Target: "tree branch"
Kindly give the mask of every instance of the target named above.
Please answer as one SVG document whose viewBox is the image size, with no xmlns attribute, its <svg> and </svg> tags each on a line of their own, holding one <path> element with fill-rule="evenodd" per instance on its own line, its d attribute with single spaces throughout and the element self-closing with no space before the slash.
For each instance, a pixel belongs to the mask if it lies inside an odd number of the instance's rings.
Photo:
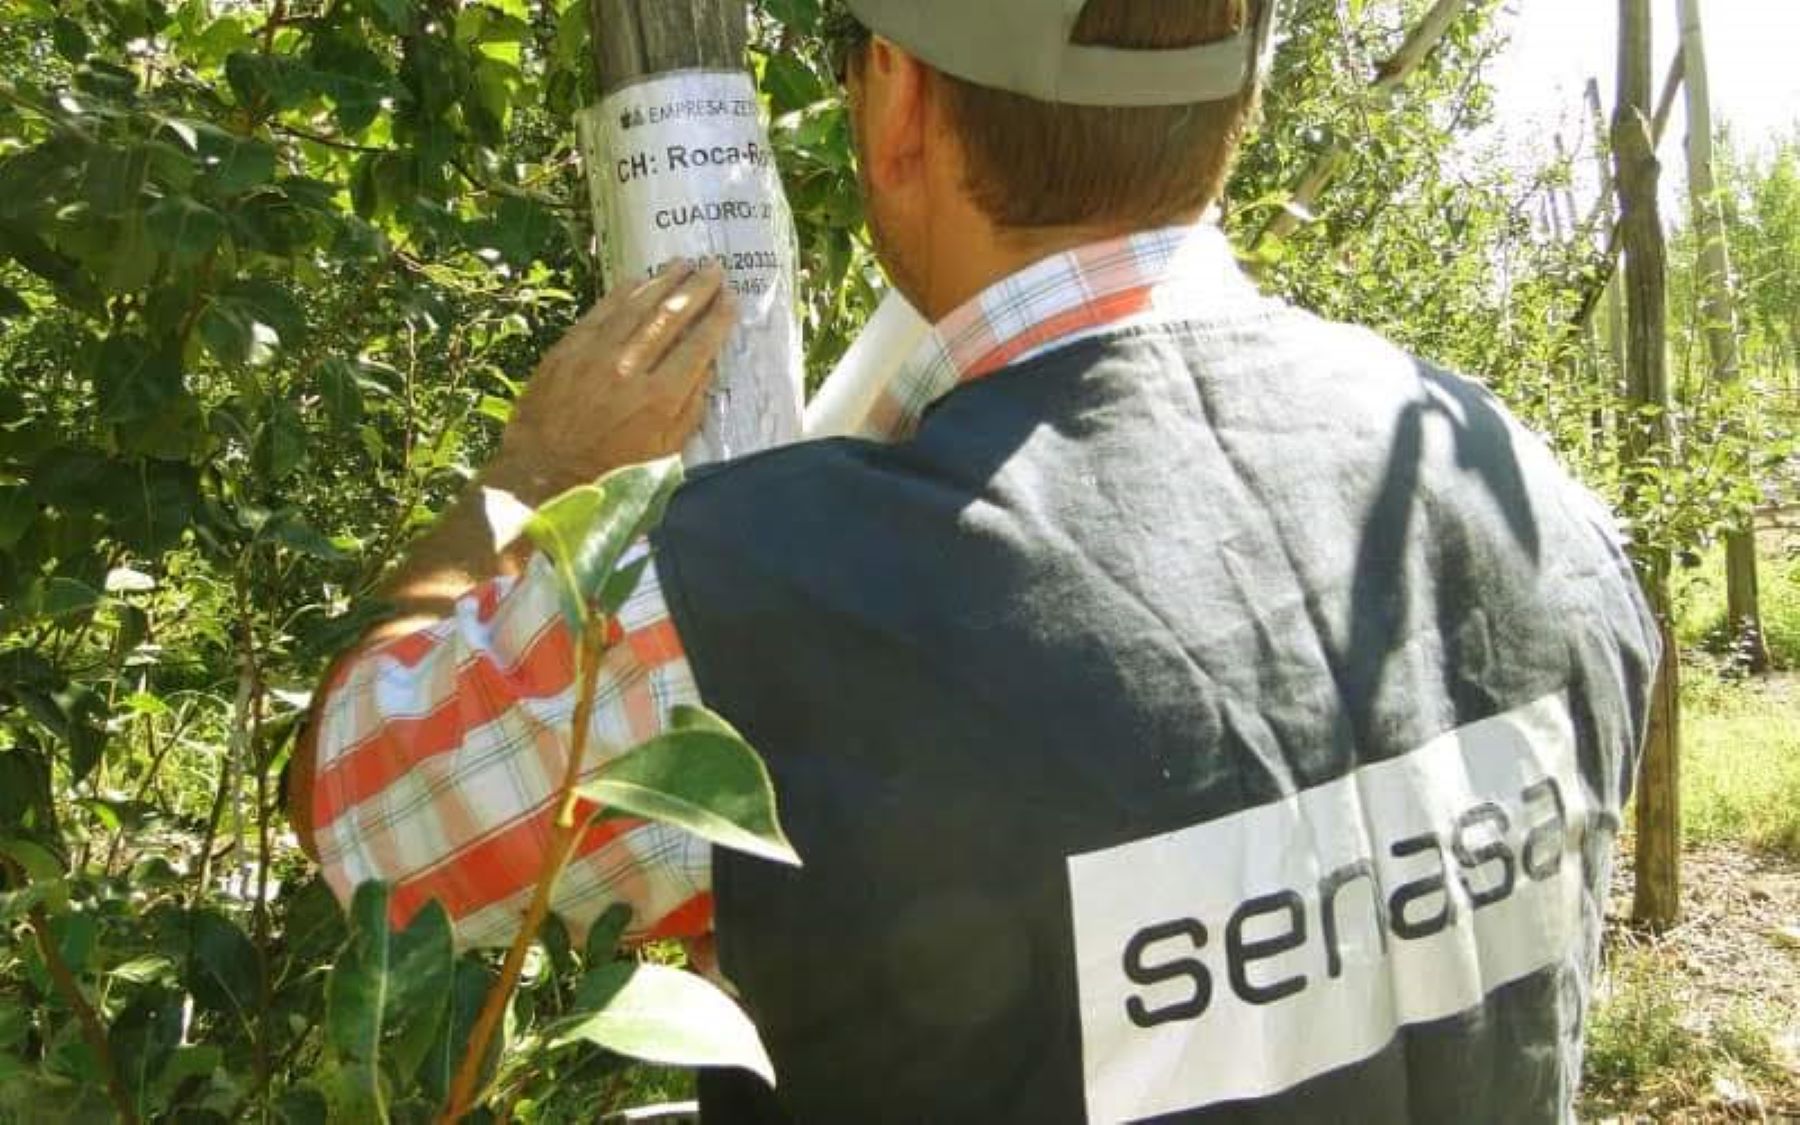
<svg viewBox="0 0 1800 1125">
<path fill-rule="evenodd" d="M 121 1076 L 111 1049 L 107 1031 L 94 1007 L 82 992 L 79 984 L 60 951 L 51 932 L 49 917 L 41 905 L 30 908 L 29 919 L 38 947 L 57 991 L 74 1012 L 81 1027 L 84 1039 L 92 1050 L 105 1077 L 110 1098 L 121 1120 L 129 1125 L 136 1125 L 140 1120 L 135 1103 Z"/>
<path fill-rule="evenodd" d="M 376 154 L 388 152 L 393 150 L 376 146 L 369 146 L 349 141 L 283 122 L 271 121 L 269 125 L 271 131 L 297 139 L 307 141 L 340 150 L 368 154 Z"/>
<path fill-rule="evenodd" d="M 459 157 L 451 160 L 452 167 L 474 188 L 490 194 L 524 200 L 555 210 L 574 212 L 581 210 L 578 206 L 560 197 L 501 182 L 489 181 L 480 176 Z"/>
<path fill-rule="evenodd" d="M 1359 106 L 1364 109 L 1389 100 L 1431 55 L 1458 18 L 1470 8 L 1472 0 L 1437 0 L 1433 7 L 1410 33 L 1395 54 L 1378 66 L 1375 79 L 1359 98 Z M 1290 237 L 1349 160 L 1351 153 L 1346 141 L 1337 140 L 1316 156 L 1291 193 L 1288 205 L 1274 214 L 1257 237 L 1251 249 L 1253 253 L 1267 243 Z"/>
<path fill-rule="evenodd" d="M 530 947 L 548 916 L 554 887 L 582 839 L 591 818 L 579 814 L 577 788 L 580 782 L 596 698 L 597 677 L 605 652 L 609 616 L 599 615 L 588 619 L 582 633 L 580 676 L 569 755 L 560 792 L 559 811 L 553 826 L 553 835 L 530 906 L 503 963 L 501 973 L 490 990 L 475 1023 L 452 1084 L 447 1107 L 438 1125 L 454 1125 L 469 1113 L 477 1101 L 481 1070 L 519 979 Z"/>
<path fill-rule="evenodd" d="M 1600 268 L 1593 283 L 1584 294 L 1572 323 L 1577 333 L 1585 330 L 1616 273 L 1623 244 L 1623 220 L 1617 217 L 1620 208 L 1614 207 L 1615 217 L 1610 227 L 1607 245 Z M 1652 156 L 1659 149 L 1665 135 L 1676 98 L 1684 83 L 1685 63 L 1684 51 L 1677 50 L 1664 84 L 1651 127 Z M 1618 190 L 1615 177 L 1614 192 Z"/>
</svg>

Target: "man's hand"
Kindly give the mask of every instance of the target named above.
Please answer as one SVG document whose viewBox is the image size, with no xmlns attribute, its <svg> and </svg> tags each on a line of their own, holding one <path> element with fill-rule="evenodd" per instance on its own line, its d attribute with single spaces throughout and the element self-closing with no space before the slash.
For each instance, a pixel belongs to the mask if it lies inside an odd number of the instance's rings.
<svg viewBox="0 0 1800 1125">
<path fill-rule="evenodd" d="M 547 354 L 518 401 L 490 474 L 491 484 L 521 493 L 521 499 L 534 504 L 621 465 L 644 461 L 678 452 L 700 423 L 716 357 L 735 323 L 735 312 L 720 269 L 712 263 L 698 270 L 679 262 L 639 285 L 618 287 L 585 316 Z M 520 490 L 521 482 L 542 482 Z"/>
<path fill-rule="evenodd" d="M 716 357 L 734 324 L 734 310 L 720 269 L 675 263 L 642 284 L 618 287 L 577 323 L 545 357 L 516 404 L 498 453 L 458 504 L 412 548 L 382 593 L 401 614 L 370 639 L 415 629 L 447 614 L 458 597 L 483 580 L 516 572 L 529 557 L 530 542 L 521 540 L 508 555 L 497 551 L 481 494 L 484 488 L 502 489 L 532 507 L 623 465 L 679 452 L 699 422 Z"/>
</svg>

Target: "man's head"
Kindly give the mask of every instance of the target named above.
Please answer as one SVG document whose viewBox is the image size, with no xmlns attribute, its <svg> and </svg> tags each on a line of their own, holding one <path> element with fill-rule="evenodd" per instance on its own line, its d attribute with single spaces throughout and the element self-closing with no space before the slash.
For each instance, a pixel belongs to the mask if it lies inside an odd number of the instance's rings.
<svg viewBox="0 0 1800 1125">
<path fill-rule="evenodd" d="M 1274 0 L 913 0 L 844 0 L 849 16 L 871 35 L 849 53 L 848 68 L 865 200 L 878 251 L 895 282 L 927 315 L 938 317 L 999 276 L 1048 253 L 1091 239 L 1193 219 L 1216 201 L 1253 104 L 1266 24 L 1250 19 Z"/>
</svg>

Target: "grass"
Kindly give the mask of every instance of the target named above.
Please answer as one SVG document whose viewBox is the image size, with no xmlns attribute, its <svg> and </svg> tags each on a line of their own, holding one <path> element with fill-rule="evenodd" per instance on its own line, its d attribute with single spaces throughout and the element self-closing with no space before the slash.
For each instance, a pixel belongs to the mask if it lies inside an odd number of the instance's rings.
<svg viewBox="0 0 1800 1125">
<path fill-rule="evenodd" d="M 1684 651 L 1682 781 L 1684 832 L 1688 843 L 1735 842 L 1800 858 L 1800 683 L 1791 674 L 1763 680 L 1743 680 L 1730 673 L 1723 549 L 1716 546 L 1678 580 L 1677 640 Z M 1800 672 L 1800 532 L 1766 533 L 1759 540 L 1759 579 L 1765 639 L 1776 668 Z"/>
<path fill-rule="evenodd" d="M 1800 671 L 1800 532 L 1767 532 L 1759 536 L 1759 594 L 1765 640 L 1776 668 Z M 1680 572 L 1675 585 L 1679 609 L 1676 625 L 1677 639 L 1684 649 L 1706 651 L 1725 656 L 1731 642 L 1726 623 L 1726 592 L 1724 582 L 1724 550 L 1717 545 L 1699 557 L 1699 566 Z"/>
<path fill-rule="evenodd" d="M 1655 1114 L 1715 1101 L 1722 1092 L 1778 1085 L 1789 1080 L 1776 1040 L 1785 1014 L 1739 1002 L 1703 1027 L 1690 1017 L 1690 1008 L 1673 984 L 1680 980 L 1681 968 L 1668 953 L 1652 948 L 1621 948 L 1612 955 L 1587 1027 L 1583 1116 L 1626 1110 Z"/>
<path fill-rule="evenodd" d="M 1722 551 L 1712 552 L 1678 587 L 1680 610 L 1676 631 L 1683 650 L 1681 793 L 1684 839 L 1688 845 L 1735 845 L 1800 861 L 1800 675 L 1800 542 L 1800 535 L 1764 539 L 1760 579 L 1766 639 L 1776 666 L 1790 670 L 1764 679 L 1746 679 L 1733 672 L 1726 647 Z M 1793 997 L 1769 996 L 1715 1007 L 1697 990 L 1708 987 L 1683 961 L 1680 944 L 1638 945 L 1628 932 L 1616 932 L 1588 1020 L 1582 1116 L 1624 1115 L 1628 1119 L 1722 1119 L 1740 1115 L 1756 1104 L 1750 1092 L 1787 1091 L 1782 1100 L 1791 1101 L 1796 1079 L 1778 1041 L 1799 1014 Z"/>
<path fill-rule="evenodd" d="M 1708 1068 L 1703 1035 L 1682 1022 L 1683 1006 L 1668 983 L 1675 970 L 1650 950 L 1623 950 L 1610 961 L 1588 1025 L 1585 1058 L 1586 1092 L 1596 1102 L 1616 1101 L 1624 1097 L 1643 1098 L 1653 1083 L 1678 1088 L 1692 1086 Z"/>
<path fill-rule="evenodd" d="M 1684 834 L 1687 843 L 1736 842 L 1755 849 L 1778 852 L 1800 859 L 1800 683 L 1793 680 L 1758 683 L 1723 680 L 1702 669 L 1692 669 L 1684 691 L 1682 790 Z"/>
</svg>

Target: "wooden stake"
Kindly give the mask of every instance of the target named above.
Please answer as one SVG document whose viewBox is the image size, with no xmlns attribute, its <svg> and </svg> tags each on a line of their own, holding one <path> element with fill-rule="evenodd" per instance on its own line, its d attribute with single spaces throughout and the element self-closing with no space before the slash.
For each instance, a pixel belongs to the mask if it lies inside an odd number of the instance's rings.
<svg viewBox="0 0 1800 1125">
<path fill-rule="evenodd" d="M 1739 340 L 1726 233 L 1716 179 L 1710 91 L 1699 0 L 1680 0 L 1681 33 L 1687 95 L 1689 188 L 1694 229 L 1700 239 L 1699 278 L 1704 329 L 1715 380 L 1724 385 L 1735 383 L 1740 374 Z M 1753 516 L 1726 535 L 1727 616 L 1733 640 L 1734 657 L 1750 672 L 1761 675 L 1771 665 L 1760 618 L 1756 548 Z"/>
<path fill-rule="evenodd" d="M 1652 32 L 1649 0 L 1620 0 L 1619 90 L 1612 131 L 1625 263 L 1625 288 L 1628 306 L 1628 400 L 1633 412 L 1622 428 L 1626 471 L 1667 469 L 1671 459 L 1670 391 L 1666 353 L 1666 249 L 1658 202 L 1659 169 L 1652 138 L 1650 97 Z M 1639 569 L 1662 636 L 1665 655 L 1653 690 L 1650 722 L 1637 788 L 1634 920 L 1657 929 L 1670 927 L 1680 919 L 1679 695 L 1679 653 L 1674 641 L 1670 589 L 1670 553 L 1666 545 L 1638 545 Z M 1627 494 L 1628 511 L 1643 507 L 1634 484 Z"/>
<path fill-rule="evenodd" d="M 748 30 L 747 8 L 744 0 L 588 0 L 591 45 L 603 96 L 632 80 L 668 71 L 693 68 L 744 70 Z"/>
</svg>

